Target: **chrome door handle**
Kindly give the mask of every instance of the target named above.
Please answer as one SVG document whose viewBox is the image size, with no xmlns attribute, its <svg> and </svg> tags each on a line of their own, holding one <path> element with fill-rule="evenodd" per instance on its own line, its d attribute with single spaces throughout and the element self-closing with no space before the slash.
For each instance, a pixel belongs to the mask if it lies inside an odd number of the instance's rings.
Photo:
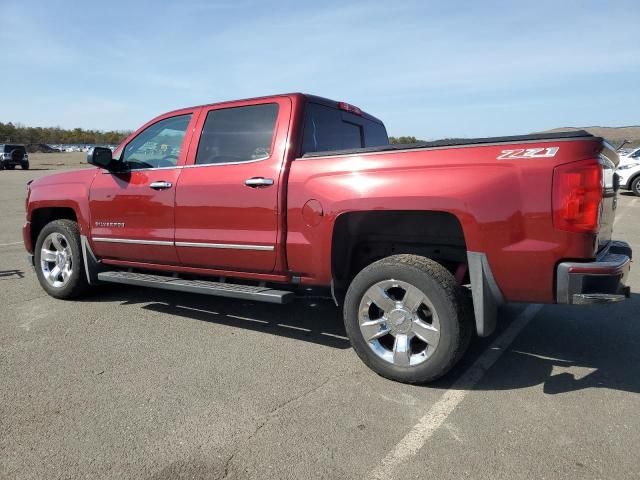
<svg viewBox="0 0 640 480">
<path fill-rule="evenodd" d="M 165 181 L 155 181 L 150 184 L 149 187 L 156 190 L 160 190 L 167 189 L 172 187 L 172 183 Z"/>
<path fill-rule="evenodd" d="M 245 181 L 245 185 L 253 188 L 257 188 L 270 186 L 274 184 L 274 180 L 272 178 L 254 177 L 246 180 Z"/>
</svg>

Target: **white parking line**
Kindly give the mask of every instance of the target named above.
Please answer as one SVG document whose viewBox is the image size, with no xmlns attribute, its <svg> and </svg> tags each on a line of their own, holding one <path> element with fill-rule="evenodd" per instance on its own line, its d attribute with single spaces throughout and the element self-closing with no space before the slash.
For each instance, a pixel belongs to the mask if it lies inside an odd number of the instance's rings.
<svg viewBox="0 0 640 480">
<path fill-rule="evenodd" d="M 453 411 L 473 388 L 482 378 L 487 371 L 499 358 L 519 334 L 541 309 L 543 305 L 536 305 L 532 304 L 527 307 L 473 364 L 441 397 L 395 447 L 391 450 L 377 467 L 366 477 L 371 480 L 389 480 L 395 477 L 397 467 L 416 455 L 426 442 L 446 420 Z"/>
<path fill-rule="evenodd" d="M 0 247 L 15 245 L 21 244 L 24 242 L 20 241 L 18 242 L 14 242 L 10 243 L 0 244 Z"/>
</svg>

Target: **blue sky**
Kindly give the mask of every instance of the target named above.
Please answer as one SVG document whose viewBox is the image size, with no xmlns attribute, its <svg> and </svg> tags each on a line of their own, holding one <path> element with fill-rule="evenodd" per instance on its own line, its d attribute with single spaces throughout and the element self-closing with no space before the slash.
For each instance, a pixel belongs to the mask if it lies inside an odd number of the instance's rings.
<svg viewBox="0 0 640 480">
<path fill-rule="evenodd" d="M 384 120 L 391 135 L 413 135 L 423 139 L 527 133 L 561 126 L 614 125 L 640 125 L 640 4 L 639 0 L 563 1 L 420 1 L 306 2 L 237 0 L 161 2 L 95 2 L 0 0 L 0 65 L 0 120 L 32 125 L 131 130 L 163 111 L 191 105 L 284 92 L 302 91 L 352 103 Z"/>
</svg>

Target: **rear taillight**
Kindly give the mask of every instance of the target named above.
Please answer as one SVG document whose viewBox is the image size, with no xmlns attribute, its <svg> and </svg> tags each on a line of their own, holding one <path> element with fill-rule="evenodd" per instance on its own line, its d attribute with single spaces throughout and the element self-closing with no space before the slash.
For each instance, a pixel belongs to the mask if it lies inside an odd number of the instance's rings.
<svg viewBox="0 0 640 480">
<path fill-rule="evenodd" d="M 567 231 L 585 233 L 598 231 L 599 225 L 601 204 L 603 197 L 603 170 L 597 158 L 558 166 L 554 169 L 553 180 L 553 223 L 555 228 Z"/>
</svg>

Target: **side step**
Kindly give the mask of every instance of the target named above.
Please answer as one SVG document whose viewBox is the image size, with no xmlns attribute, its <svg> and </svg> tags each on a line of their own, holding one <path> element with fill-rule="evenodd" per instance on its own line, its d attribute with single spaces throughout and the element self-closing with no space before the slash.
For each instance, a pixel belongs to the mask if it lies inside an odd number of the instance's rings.
<svg viewBox="0 0 640 480">
<path fill-rule="evenodd" d="M 280 304 L 289 303 L 294 300 L 294 292 L 282 290 L 277 290 L 265 287 L 243 285 L 203 280 L 189 280 L 160 275 L 118 271 L 108 271 L 98 273 L 98 280 L 106 282 L 117 283 L 170 290 L 211 295 Z"/>
</svg>

